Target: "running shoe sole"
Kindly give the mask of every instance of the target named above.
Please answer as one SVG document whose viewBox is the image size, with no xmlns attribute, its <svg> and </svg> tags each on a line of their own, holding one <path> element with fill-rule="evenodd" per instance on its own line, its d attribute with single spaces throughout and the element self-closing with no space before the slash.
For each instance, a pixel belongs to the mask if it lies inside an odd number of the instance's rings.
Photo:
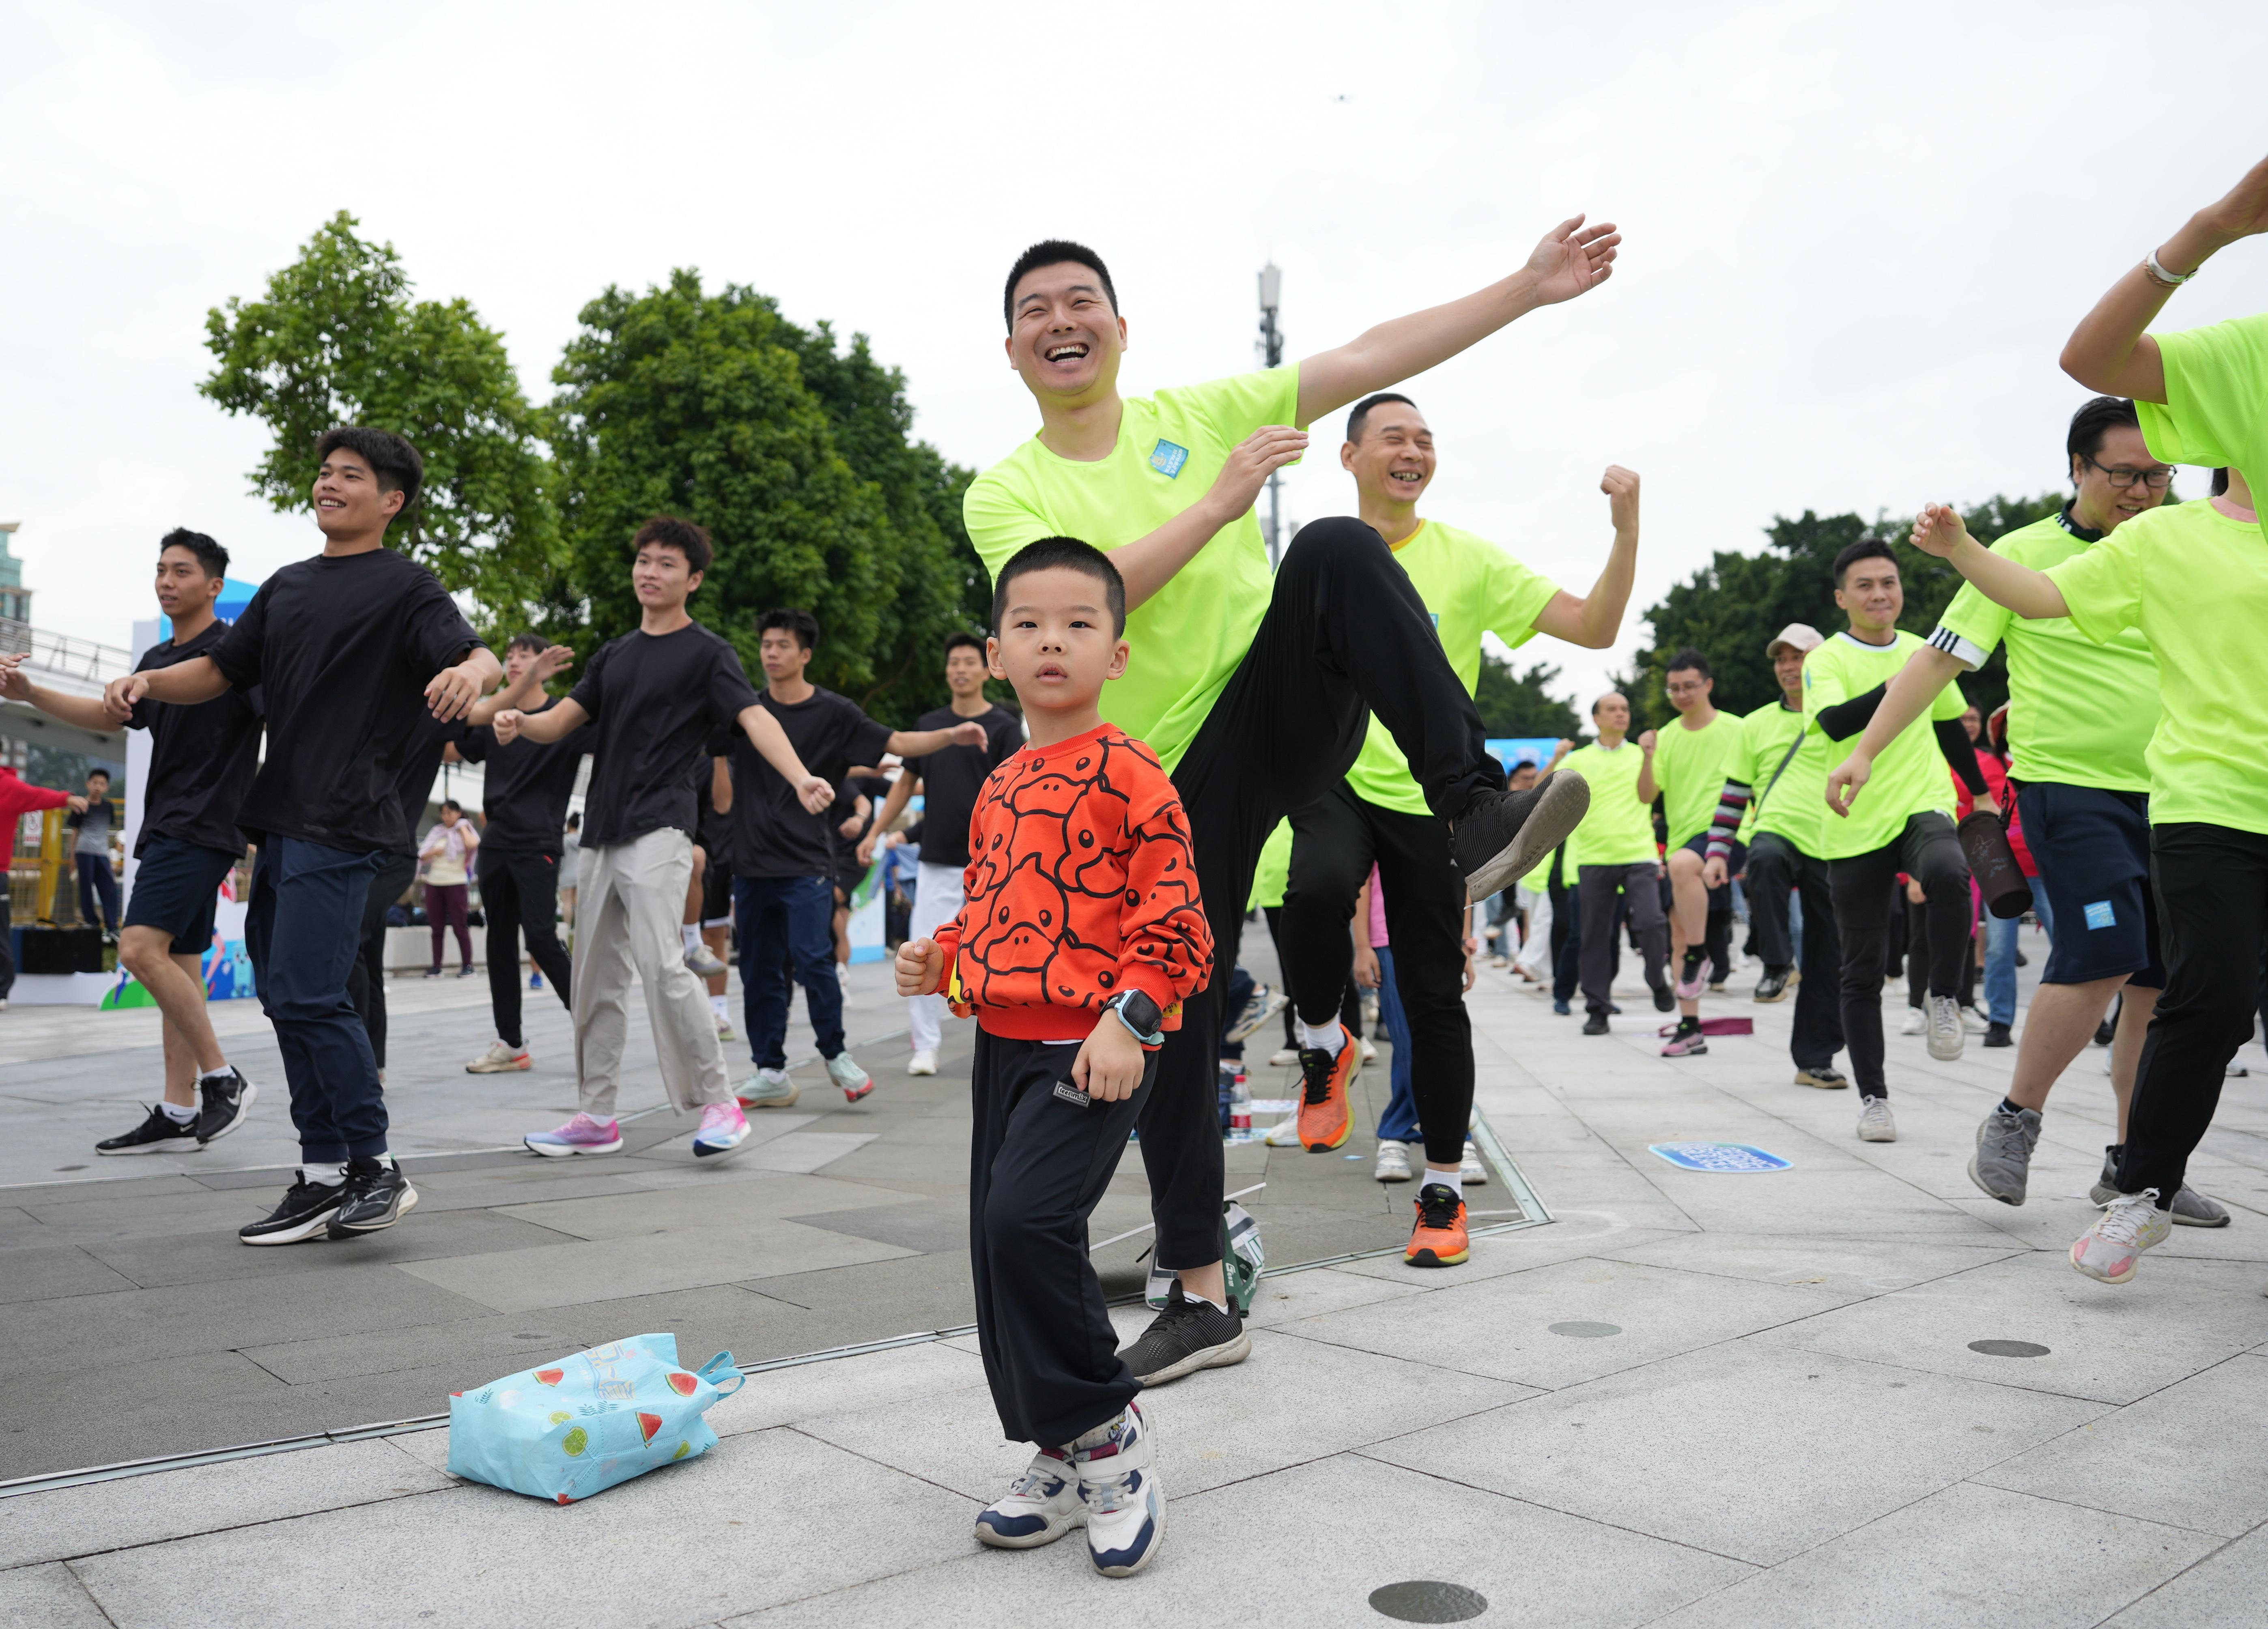
<svg viewBox="0 0 2268 1629">
<path fill-rule="evenodd" d="M 181 1137 L 117 1147 L 97 1147 L 94 1151 L 100 1156 L 129 1156 L 168 1152 L 192 1152 L 200 1150 L 205 1145 L 198 1140 L 192 1130 Z"/>
<path fill-rule="evenodd" d="M 1167 1508 L 1161 1497 L 1154 1507 L 1152 1536 L 1150 1542 L 1135 1561 L 1123 1565 L 1106 1565 L 1090 1551 L 1090 1560 L 1098 1574 L 1111 1577 L 1126 1577 L 1140 1571 L 1154 1559 L 1162 1547 L 1167 1530 Z M 1154 1470 L 1144 1474 L 1154 1477 Z"/>
<path fill-rule="evenodd" d="M 1561 769 L 1546 784 L 1509 847 L 1473 872 L 1467 879 L 1469 902 L 1484 900 L 1528 873 L 1580 824 L 1591 803 L 1590 788 L 1580 774 Z"/>
<path fill-rule="evenodd" d="M 1145 1389 L 1162 1385 L 1207 1368 L 1231 1366 L 1242 1361 L 1250 1355 L 1251 1345 L 1248 1333 L 1241 1330 L 1232 1340 L 1199 1350 L 1166 1367 L 1141 1383 Z"/>
<path fill-rule="evenodd" d="M 327 1236 L 329 1225 L 338 1208 L 335 1204 L 291 1229 L 256 1236 L 239 1235 L 239 1242 L 247 1245 L 260 1246 L 297 1244 L 321 1235 Z"/>
<path fill-rule="evenodd" d="M 237 1112 L 227 1123 L 208 1137 L 201 1139 L 201 1146 L 205 1146 L 228 1134 L 243 1125 L 248 1117 L 248 1111 L 258 1097 L 258 1089 L 249 1082 L 246 1082 L 237 1100 Z"/>
<path fill-rule="evenodd" d="M 465 1066 L 467 1073 L 482 1075 L 529 1070 L 532 1067 L 532 1056 L 523 1053 L 512 1060 L 492 1063 L 479 1060 Z"/>
<path fill-rule="evenodd" d="M 1431 1248 L 1405 1254 L 1405 1265 L 1420 1268 L 1436 1268 L 1464 1264 L 1469 1258 L 1469 1249 L 1444 1257 L 1439 1256 Z"/>
<path fill-rule="evenodd" d="M 1794 1078 L 1795 1084 L 1822 1090 L 1847 1090 L 1850 1082 L 1846 1077 L 1822 1078 L 1807 1070 L 1799 1070 Z"/>
<path fill-rule="evenodd" d="M 1086 1515 L 1083 1509 L 1076 1515 L 1061 1518 L 1042 1518 L 1044 1524 L 1041 1529 L 1029 1534 L 1005 1535 L 979 1520 L 974 1526 L 974 1535 L 978 1542 L 990 1547 L 1018 1550 L 1036 1548 L 1053 1543 L 1084 1526 Z"/>
<path fill-rule="evenodd" d="M 524 1139 L 524 1145 L 537 1154 L 549 1157 L 563 1157 L 588 1155 L 605 1155 L 620 1151 L 624 1144 L 619 1134 L 612 1142 L 600 1144 L 567 1145 L 541 1144 L 531 1139 Z"/>
<path fill-rule="evenodd" d="M 400 1203 L 390 1216 L 380 1222 L 350 1226 L 341 1224 L 333 1220 L 327 1224 L 328 1236 L 333 1241 L 357 1236 L 387 1229 L 394 1225 L 417 1205 L 418 1200 L 415 1186 L 405 1186 Z"/>
<path fill-rule="evenodd" d="M 696 1140 L 692 1147 L 696 1159 L 718 1161 L 731 1157 L 745 1150 L 750 1144 L 750 1139 L 745 1132 L 741 1137 L 733 1143 L 724 1146 L 704 1145 Z"/>
</svg>

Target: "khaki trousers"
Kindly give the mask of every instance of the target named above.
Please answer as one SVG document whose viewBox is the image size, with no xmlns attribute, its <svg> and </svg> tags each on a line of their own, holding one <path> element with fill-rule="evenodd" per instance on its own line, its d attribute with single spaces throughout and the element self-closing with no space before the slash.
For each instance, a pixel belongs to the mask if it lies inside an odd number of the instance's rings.
<svg viewBox="0 0 2268 1629">
<path fill-rule="evenodd" d="M 673 1107 L 681 1113 L 728 1099 L 731 1089 L 704 984 L 684 963 L 680 922 L 692 874 L 691 838 L 684 832 L 665 827 L 624 843 L 581 849 L 571 997 L 581 1111 L 601 1120 L 614 1119 L 627 1024 L 627 997 L 633 971 L 643 986 L 665 1090 Z"/>
</svg>

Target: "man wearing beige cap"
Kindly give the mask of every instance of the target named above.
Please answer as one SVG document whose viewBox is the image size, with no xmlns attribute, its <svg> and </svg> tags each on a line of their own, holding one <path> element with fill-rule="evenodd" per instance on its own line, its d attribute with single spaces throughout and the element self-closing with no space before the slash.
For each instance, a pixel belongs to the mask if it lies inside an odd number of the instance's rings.
<svg viewBox="0 0 2268 1629">
<path fill-rule="evenodd" d="M 1796 986 L 1796 1009 L 1791 1046 L 1796 1083 L 1825 1089 L 1844 1089 L 1849 1081 L 1831 1066 L 1844 1042 L 1837 1000 L 1841 955 L 1826 862 L 1817 856 L 1831 745 L 1816 729 L 1808 729 L 1801 677 L 1806 657 L 1824 641 L 1809 625 L 1791 622 L 1767 644 L 1782 698 L 1743 719 L 1743 754 L 1728 780 L 1711 837 L 1704 878 L 1712 888 L 1724 883 L 1734 840 L 1749 816 L 1744 877 L 1755 938 L 1767 969 L 1754 994 L 1760 1002 L 1785 1000 L 1791 981 Z M 1791 893 L 1801 899 L 1803 945 L 1799 979 L 1789 921 Z"/>
</svg>

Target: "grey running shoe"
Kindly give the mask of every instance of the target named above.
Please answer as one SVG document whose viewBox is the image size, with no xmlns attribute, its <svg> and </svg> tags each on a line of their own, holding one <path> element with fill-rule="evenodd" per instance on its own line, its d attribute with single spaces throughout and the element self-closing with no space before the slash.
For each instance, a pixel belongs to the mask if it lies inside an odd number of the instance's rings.
<svg viewBox="0 0 2268 1629">
<path fill-rule="evenodd" d="M 1794 1076 L 1794 1083 L 1825 1090 L 1841 1090 L 1849 1088 L 1849 1079 L 1829 1065 L 1814 1067 L 1799 1067 Z"/>
<path fill-rule="evenodd" d="M 1476 801 L 1453 822 L 1451 835 L 1453 855 L 1466 880 L 1469 899 L 1482 900 L 1528 873 L 1580 824 L 1590 803 L 1590 789 L 1580 773 L 1557 771 L 1527 791 L 1494 793 Z"/>
<path fill-rule="evenodd" d="M 2224 1206 L 2184 1184 L 2176 1192 L 2169 1210 L 2172 1222 L 2177 1225 L 2205 1228 L 2218 1228 L 2230 1225 L 2231 1214 Z M 2106 1148 L 2105 1161 L 2100 1178 L 2090 1191 L 2090 1200 L 2097 1205 L 2108 1205 L 2120 1195 L 2116 1181 L 2117 1144 Z"/>
<path fill-rule="evenodd" d="M 1927 998 L 1927 1049 L 1931 1057 L 1940 1061 L 1956 1060 L 1962 1056 L 1965 1043 L 1965 1032 L 1960 1007 L 1953 997 L 1932 995 Z"/>
<path fill-rule="evenodd" d="M 685 965 L 697 975 L 705 979 L 725 975 L 730 972 L 728 965 L 717 955 L 713 949 L 704 943 L 696 942 L 693 948 L 685 951 L 683 957 Z"/>
<path fill-rule="evenodd" d="M 2009 1206 L 2022 1206 L 2026 1197 L 2029 1161 L 2041 1133 L 2042 1118 L 2039 1112 L 2027 1108 L 2011 1115 L 1996 1107 L 1984 1117 L 1977 1132 L 1976 1149 L 1968 1165 L 1968 1174 L 1978 1188 L 1987 1195 Z"/>
<path fill-rule="evenodd" d="M 799 1089 L 782 1068 L 760 1068 L 737 1089 L 737 1100 L 744 1111 L 792 1107 L 799 1097 Z"/>
<path fill-rule="evenodd" d="M 1894 1120 L 1886 1097 L 1863 1096 L 1857 1124 L 1857 1134 L 1859 1140 L 1876 1142 L 1894 1142 L 1896 1138 Z"/>
</svg>

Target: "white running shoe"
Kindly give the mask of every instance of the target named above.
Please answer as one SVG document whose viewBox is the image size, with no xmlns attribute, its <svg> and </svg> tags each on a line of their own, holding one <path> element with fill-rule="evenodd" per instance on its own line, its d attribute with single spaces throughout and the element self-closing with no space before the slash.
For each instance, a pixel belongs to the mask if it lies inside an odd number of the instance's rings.
<svg viewBox="0 0 2268 1629">
<path fill-rule="evenodd" d="M 1084 1523 L 1086 1511 L 1077 1475 L 1064 1450 L 1042 1448 L 1005 1493 L 980 1513 L 974 1528 L 978 1542 L 995 1547 L 1033 1548 L 1049 1544 Z"/>
<path fill-rule="evenodd" d="M 1364 1038 L 1359 1043 L 1359 1051 L 1360 1061 L 1366 1065 L 1375 1062 L 1378 1055 L 1377 1048 L 1370 1038 Z"/>
<path fill-rule="evenodd" d="M 492 1042 L 485 1051 L 465 1066 L 467 1073 L 490 1074 L 527 1070 L 532 1068 L 532 1058 L 525 1046 L 515 1048 L 500 1039 Z"/>
<path fill-rule="evenodd" d="M 1926 1022 L 1921 1009 L 1907 1007 L 1900 1031 L 1901 1035 L 1909 1037 L 1923 1033 L 1926 1026 Z"/>
<path fill-rule="evenodd" d="M 1966 1033 L 1981 1035 L 1988 1032 L 1990 1029 L 1990 1021 L 1987 1016 L 1971 1006 L 1959 1009 L 1959 1019 Z"/>
<path fill-rule="evenodd" d="M 1896 1139 L 1894 1119 L 1886 1097 L 1861 1096 L 1861 1106 L 1857 1123 L 1857 1134 L 1859 1140 L 1874 1142 L 1895 1142 Z"/>
<path fill-rule="evenodd" d="M 843 1090 L 847 1101 L 856 1103 L 873 1090 L 873 1079 L 846 1051 L 826 1061 L 827 1071 L 833 1082 Z"/>
<path fill-rule="evenodd" d="M 1121 1415 L 1069 1445 L 1083 1505 L 1090 1559 L 1096 1570 L 1107 1576 L 1123 1577 L 1138 1571 L 1154 1559 L 1166 1531 L 1166 1508 L 1154 1466 L 1153 1434 L 1138 1403 L 1130 1402 Z"/>
<path fill-rule="evenodd" d="M 1263 1145 L 1272 1148 L 1302 1147 L 1298 1133 L 1298 1114 L 1294 1112 L 1286 1114 L 1262 1137 Z"/>
<path fill-rule="evenodd" d="M 783 1069 L 760 1068 L 737 1089 L 737 1101 L 744 1110 L 791 1107 L 799 1097 L 799 1089 Z"/>
<path fill-rule="evenodd" d="M 685 965 L 698 976 L 704 978 L 724 976 L 729 972 L 729 967 L 705 942 L 696 942 L 693 948 L 685 951 L 683 958 Z"/>
<path fill-rule="evenodd" d="M 1965 1044 L 1965 1035 L 1958 1003 L 1953 997 L 1932 995 L 1926 998 L 1928 1012 L 1927 1051 L 1933 1059 L 1942 1061 L 1956 1060 L 1962 1056 Z"/>
<path fill-rule="evenodd" d="M 2168 1238 L 2172 1225 L 2169 1214 L 2157 1207 L 2158 1190 L 2151 1188 L 2134 1194 L 2118 1194 L 2105 1207 L 2103 1215 L 2072 1246 L 2069 1258 L 2077 1272 L 2107 1284 L 2123 1284 L 2134 1276 L 2141 1252 Z"/>
<path fill-rule="evenodd" d="M 730 1017 L 723 1010 L 711 1009 L 717 1033 L 720 1042 L 730 1042 L 735 1038 Z"/>
<path fill-rule="evenodd" d="M 1487 1165 L 1482 1157 L 1475 1141 L 1469 1138 L 1464 1142 L 1460 1170 L 1461 1185 L 1466 1187 L 1486 1185 L 1489 1179 Z"/>
<path fill-rule="evenodd" d="M 1286 1047 L 1278 1050 L 1270 1055 L 1268 1060 L 1270 1066 L 1275 1068 L 1296 1067 L 1300 1061 L 1298 1051 L 1294 1048 Z"/>
<path fill-rule="evenodd" d="M 1398 1183 L 1410 1181 L 1413 1174 L 1409 1157 L 1409 1144 L 1400 1141 L 1382 1139 L 1379 1141 L 1373 1174 L 1374 1179 L 1381 1183 Z"/>
<path fill-rule="evenodd" d="M 917 1049 L 910 1056 L 907 1068 L 908 1075 L 913 1076 L 935 1076 L 938 1073 L 938 1057 L 935 1049 Z"/>
</svg>

